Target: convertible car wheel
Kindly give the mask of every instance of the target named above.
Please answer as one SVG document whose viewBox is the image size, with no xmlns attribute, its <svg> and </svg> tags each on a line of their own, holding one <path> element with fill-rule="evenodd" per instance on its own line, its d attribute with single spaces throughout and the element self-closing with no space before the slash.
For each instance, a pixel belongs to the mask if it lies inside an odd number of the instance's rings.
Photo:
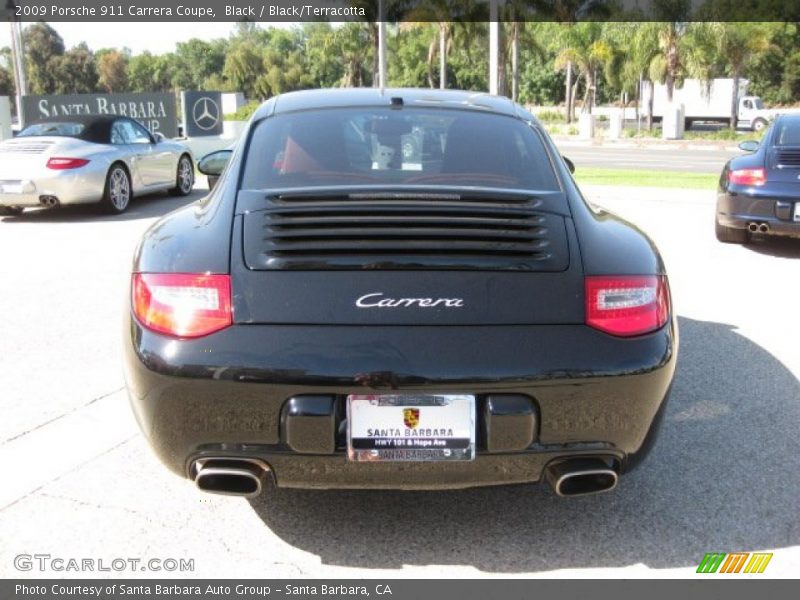
<svg viewBox="0 0 800 600">
<path fill-rule="evenodd" d="M 128 208 L 131 197 L 131 187 L 130 178 L 124 167 L 120 164 L 115 164 L 108 172 L 104 193 L 101 203 L 105 210 L 113 214 L 119 214 L 123 212 Z"/>
<path fill-rule="evenodd" d="M 176 196 L 186 196 L 191 193 L 194 185 L 194 171 L 191 159 L 185 155 L 180 158 L 178 163 L 176 175 L 176 186 L 169 190 L 171 195 Z"/>
</svg>

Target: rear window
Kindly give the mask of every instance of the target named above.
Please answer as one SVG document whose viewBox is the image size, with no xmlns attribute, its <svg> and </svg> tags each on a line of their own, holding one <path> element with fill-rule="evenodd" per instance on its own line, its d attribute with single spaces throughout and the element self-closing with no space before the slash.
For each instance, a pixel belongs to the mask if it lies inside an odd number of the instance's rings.
<svg viewBox="0 0 800 600">
<path fill-rule="evenodd" d="M 776 125 L 775 140 L 775 144 L 779 146 L 800 146 L 800 120 L 792 119 L 783 119 Z"/>
<path fill-rule="evenodd" d="M 54 136 L 77 137 L 81 136 L 85 128 L 84 124 L 73 122 L 46 122 L 30 125 L 18 133 L 17 137 Z"/>
<path fill-rule="evenodd" d="M 560 189 L 541 139 L 526 123 L 515 118 L 463 110 L 421 109 L 359 108 L 322 110 L 284 114 L 266 119 L 255 127 L 245 165 L 243 189 L 257 189 L 336 185 L 385 185 L 398 184 L 448 186 L 479 186 L 553 191 Z"/>
</svg>

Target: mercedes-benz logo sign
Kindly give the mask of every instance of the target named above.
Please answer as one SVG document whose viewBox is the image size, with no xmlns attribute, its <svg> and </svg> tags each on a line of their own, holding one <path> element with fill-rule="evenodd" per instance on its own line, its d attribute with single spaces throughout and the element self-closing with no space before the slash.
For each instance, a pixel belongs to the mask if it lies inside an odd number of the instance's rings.
<svg viewBox="0 0 800 600">
<path fill-rule="evenodd" d="M 218 125 L 220 117 L 220 109 L 216 102 L 210 98 L 206 97 L 202 97 L 195 102 L 192 111 L 193 119 L 197 127 L 205 131 L 213 129 Z"/>
</svg>

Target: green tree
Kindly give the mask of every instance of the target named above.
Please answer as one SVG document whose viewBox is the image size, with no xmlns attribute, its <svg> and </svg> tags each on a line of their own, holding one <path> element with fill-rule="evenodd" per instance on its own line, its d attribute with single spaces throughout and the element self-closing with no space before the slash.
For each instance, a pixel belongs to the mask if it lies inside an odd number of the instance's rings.
<svg viewBox="0 0 800 600">
<path fill-rule="evenodd" d="M 387 53 L 392 57 L 388 62 L 388 80 L 391 86 L 406 87 L 424 87 L 429 85 L 427 56 L 430 40 L 430 25 L 419 23 L 404 23 L 398 27 L 395 35 L 389 38 Z"/>
<path fill-rule="evenodd" d="M 597 75 L 604 67 L 605 63 L 612 58 L 612 47 L 602 38 L 603 26 L 600 22 L 587 22 L 575 24 L 563 31 L 559 41 L 561 49 L 556 55 L 555 68 L 560 69 L 566 68 L 568 64 L 573 64 L 584 81 L 584 95 L 582 111 L 590 113 L 592 109 L 596 93 Z"/>
<path fill-rule="evenodd" d="M 364 28 L 362 23 L 351 22 L 345 24 L 334 30 L 329 46 L 329 51 L 334 52 L 342 62 L 344 74 L 339 84 L 345 87 L 359 87 L 371 85 L 371 71 L 366 65 L 370 64 L 373 47 L 370 43 L 368 31 Z"/>
<path fill-rule="evenodd" d="M 763 26 L 769 37 L 770 45 L 766 51 L 755 54 L 749 62 L 748 71 L 753 74 L 749 89 L 753 94 L 761 96 L 767 104 L 782 103 L 790 103 L 800 96 L 800 36 L 797 24 L 769 23 L 764 23 Z"/>
<path fill-rule="evenodd" d="M 330 52 L 330 44 L 334 31 L 329 23 L 315 22 L 302 25 L 302 51 L 305 57 L 306 70 L 312 78 L 314 87 L 334 87 L 344 77 L 344 68 L 339 58 Z M 393 61 L 389 61 L 390 69 Z"/>
<path fill-rule="evenodd" d="M 13 75 L 9 69 L 4 66 L 0 66 L 0 96 L 9 96 L 12 100 L 12 107 L 15 100 L 15 87 Z"/>
<path fill-rule="evenodd" d="M 167 92 L 172 90 L 172 75 L 174 59 L 174 55 L 170 54 L 155 56 L 146 51 L 141 54 L 131 57 L 128 63 L 128 84 L 131 91 L 138 92 Z"/>
<path fill-rule="evenodd" d="M 738 93 L 739 85 L 742 74 L 748 63 L 755 54 L 766 51 L 770 46 L 768 35 L 760 24 L 752 23 L 733 23 L 721 22 L 714 24 L 713 28 L 719 53 L 728 65 L 728 69 L 733 81 L 733 90 L 731 99 L 730 126 L 732 130 L 736 129 L 738 118 Z"/>
<path fill-rule="evenodd" d="M 290 91 L 309 88 L 314 85 L 314 77 L 307 71 L 303 55 L 303 47 L 302 30 L 295 29 L 290 31 L 284 30 L 272 30 L 263 58 L 264 74 L 259 80 L 259 84 L 262 89 L 262 94 L 267 97 Z"/>
<path fill-rule="evenodd" d="M 103 89 L 110 93 L 118 93 L 127 91 L 128 87 L 128 80 L 127 71 L 129 57 L 124 53 L 115 49 L 98 52 L 96 67 L 99 86 Z"/>
<path fill-rule="evenodd" d="M 57 87 L 59 76 L 59 64 L 65 51 L 63 39 L 51 26 L 43 22 L 38 22 L 29 26 L 24 30 L 23 37 L 26 59 L 26 71 L 29 91 L 34 94 L 53 94 Z"/>
<path fill-rule="evenodd" d="M 213 40 L 209 42 L 195 38 L 188 41 L 177 43 L 173 61 L 173 84 L 175 88 L 186 90 L 198 90 L 203 89 L 205 81 L 212 75 L 222 73 L 225 64 L 228 41 L 223 39 Z"/>
<path fill-rule="evenodd" d="M 416 20 L 430 22 L 435 26 L 429 29 L 433 33 L 428 49 L 428 80 L 430 88 L 436 87 L 434 76 L 436 60 L 438 56 L 439 68 L 438 82 L 441 89 L 446 89 L 448 85 L 448 58 L 453 46 L 454 36 L 461 38 L 460 48 L 468 53 L 467 59 L 471 62 L 471 57 L 465 43 L 471 41 L 471 35 L 476 31 L 475 26 L 477 20 L 485 11 L 485 6 L 468 0 L 428 0 L 427 2 L 419 3 L 406 15 L 411 23 Z"/>
<path fill-rule="evenodd" d="M 256 82 L 263 73 L 263 57 L 261 51 L 254 41 L 250 40 L 236 42 L 227 54 L 223 71 L 225 78 L 230 82 L 234 89 L 242 91 L 248 99 L 255 99 L 262 97 L 257 92 Z"/>
<path fill-rule="evenodd" d="M 658 40 L 659 52 L 650 63 L 650 79 L 665 84 L 668 102 L 672 102 L 675 85 L 683 81 L 685 70 L 682 60 L 682 39 L 691 10 L 691 0 L 654 0 L 653 5 L 654 14 L 657 20 L 656 27 L 656 35 Z"/>
<path fill-rule="evenodd" d="M 66 51 L 57 63 L 58 75 L 54 91 L 59 94 L 77 94 L 92 93 L 97 91 L 98 77 L 95 67 L 95 56 L 84 41 L 82 43 Z"/>
<path fill-rule="evenodd" d="M 520 75 L 520 48 L 524 41 L 527 47 L 533 50 L 535 54 L 544 55 L 545 51 L 543 46 L 539 44 L 535 35 L 525 35 L 529 28 L 526 18 L 533 15 L 531 2 L 527 0 L 510 0 L 503 8 L 504 13 L 506 34 L 509 47 L 507 51 L 511 60 L 511 99 L 517 101 L 519 97 Z"/>
</svg>

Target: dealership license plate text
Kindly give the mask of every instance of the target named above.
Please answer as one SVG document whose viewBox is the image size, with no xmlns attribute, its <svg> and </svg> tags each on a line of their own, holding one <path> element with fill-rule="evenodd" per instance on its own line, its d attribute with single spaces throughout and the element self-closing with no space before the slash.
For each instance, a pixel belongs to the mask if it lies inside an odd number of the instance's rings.
<svg viewBox="0 0 800 600">
<path fill-rule="evenodd" d="M 348 423 L 348 458 L 355 461 L 413 461 L 450 460 L 473 460 L 475 452 L 475 397 L 470 395 L 446 395 L 422 394 L 418 395 L 352 395 L 347 397 Z"/>
</svg>

